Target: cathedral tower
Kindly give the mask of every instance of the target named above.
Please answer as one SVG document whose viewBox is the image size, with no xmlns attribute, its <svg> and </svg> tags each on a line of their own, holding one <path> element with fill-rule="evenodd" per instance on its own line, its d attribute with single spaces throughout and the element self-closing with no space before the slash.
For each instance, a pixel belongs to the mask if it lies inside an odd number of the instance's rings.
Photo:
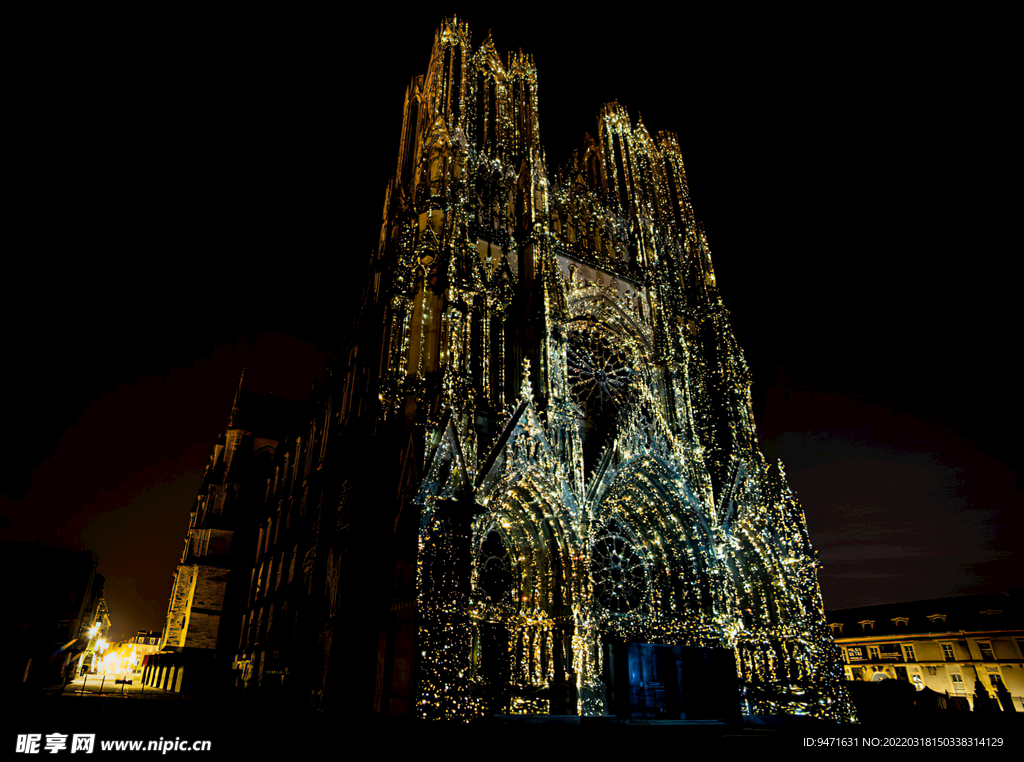
<svg viewBox="0 0 1024 762">
<path fill-rule="evenodd" d="M 632 646 L 657 647 L 679 659 L 683 648 L 731 653 L 747 707 L 758 713 L 800 712 L 844 721 L 852 716 L 835 649 L 824 621 L 815 560 L 800 507 L 779 464 L 768 463 L 759 450 L 751 407 L 750 374 L 718 291 L 708 244 L 694 213 L 676 135 L 651 133 L 615 102 L 599 112 L 596 134 L 554 172 L 540 143 L 537 70 L 523 52 L 502 59 L 489 35 L 474 49 L 467 24 L 452 18 L 438 28 L 426 72 L 409 82 L 395 175 L 387 189 L 383 225 L 362 315 L 362 345 L 381 348 L 355 366 L 379 404 L 370 432 L 391 441 L 399 508 L 385 520 L 395 533 L 394 601 L 379 639 L 376 710 L 455 719 L 506 711 L 598 715 L 629 705 L 611 662 Z M 353 394 L 346 385 L 342 417 Z"/>
</svg>

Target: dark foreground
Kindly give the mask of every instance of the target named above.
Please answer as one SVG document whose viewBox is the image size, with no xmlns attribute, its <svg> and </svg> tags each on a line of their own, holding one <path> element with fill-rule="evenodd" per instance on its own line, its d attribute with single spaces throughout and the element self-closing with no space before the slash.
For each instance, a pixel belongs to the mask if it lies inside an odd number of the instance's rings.
<svg viewBox="0 0 1024 762">
<path fill-rule="evenodd" d="M 1024 715 L 963 716 L 955 723 L 939 719 L 838 726 L 801 718 L 772 723 L 621 724 L 609 718 L 549 718 L 497 717 L 467 725 L 447 725 L 368 716 L 313 714 L 236 695 L 218 700 L 191 699 L 143 700 L 129 696 L 63 695 L 25 696 L 5 718 L 1 757 L 22 758 L 18 752 L 19 736 L 39 735 L 38 753 L 46 754 L 47 735 L 58 734 L 67 737 L 57 755 L 70 754 L 74 734 L 95 735 L 94 754 L 135 757 L 191 754 L 212 760 L 251 753 L 264 760 L 279 755 L 329 754 L 333 758 L 365 758 L 371 755 L 413 758 L 431 750 L 459 757 L 538 754 L 561 749 L 578 751 L 615 752 L 670 750 L 714 749 L 734 745 L 785 750 L 832 748 L 939 748 L 1024 749 Z M 104 742 L 142 742 L 140 751 L 103 749 Z"/>
</svg>

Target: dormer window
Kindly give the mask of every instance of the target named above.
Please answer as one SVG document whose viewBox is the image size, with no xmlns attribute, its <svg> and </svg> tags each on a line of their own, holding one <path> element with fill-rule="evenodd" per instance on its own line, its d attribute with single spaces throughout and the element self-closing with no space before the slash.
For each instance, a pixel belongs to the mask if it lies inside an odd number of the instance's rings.
<svg viewBox="0 0 1024 762">
<path fill-rule="evenodd" d="M 838 636 L 842 635 L 843 629 L 843 623 L 832 623 L 828 626 L 830 626 L 833 636 Z"/>
<path fill-rule="evenodd" d="M 946 623 L 946 614 L 933 614 L 931 615 L 927 615 L 927 619 L 933 624 L 940 622 Z"/>
<path fill-rule="evenodd" d="M 982 615 L 1000 615 L 1004 612 L 1002 610 L 994 609 L 986 609 L 988 610 L 983 610 L 979 612 Z"/>
<path fill-rule="evenodd" d="M 896 617 L 891 619 L 895 627 L 908 626 L 909 621 L 909 617 Z"/>
<path fill-rule="evenodd" d="M 863 632 L 872 631 L 875 623 L 873 620 L 864 620 L 857 623 L 861 626 Z"/>
</svg>

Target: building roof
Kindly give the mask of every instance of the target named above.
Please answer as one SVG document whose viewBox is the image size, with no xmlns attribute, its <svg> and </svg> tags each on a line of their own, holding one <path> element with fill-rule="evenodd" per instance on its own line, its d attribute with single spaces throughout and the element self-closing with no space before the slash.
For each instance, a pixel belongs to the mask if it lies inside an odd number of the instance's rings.
<svg viewBox="0 0 1024 762">
<path fill-rule="evenodd" d="M 835 632 L 835 637 L 850 638 L 869 634 L 874 637 L 912 633 L 942 633 L 964 631 L 1024 630 L 1024 588 L 1014 588 L 1010 591 L 861 607 L 826 612 L 826 621 L 830 625 L 843 624 L 842 633 Z M 868 629 L 861 625 L 867 622 L 873 623 Z"/>
</svg>

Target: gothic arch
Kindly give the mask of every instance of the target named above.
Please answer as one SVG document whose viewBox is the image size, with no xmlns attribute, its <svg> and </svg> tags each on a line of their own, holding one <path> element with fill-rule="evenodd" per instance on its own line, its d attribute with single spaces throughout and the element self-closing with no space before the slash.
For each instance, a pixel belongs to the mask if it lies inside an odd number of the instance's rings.
<svg viewBox="0 0 1024 762">
<path fill-rule="evenodd" d="M 553 616 L 559 607 L 569 605 L 573 594 L 573 559 L 579 554 L 580 542 L 566 512 L 561 506 L 562 492 L 546 475 L 532 469 L 512 484 L 506 484 L 489 502 L 489 508 L 474 520 L 473 531 L 474 548 L 480 547 L 490 533 L 497 531 L 511 556 L 518 571 L 518 590 L 513 608 L 515 613 L 525 617 Z M 478 568 L 474 572 L 474 584 L 478 582 Z"/>
<path fill-rule="evenodd" d="M 486 509 L 473 521 L 472 547 L 473 561 L 471 626 L 474 630 L 474 675 L 485 687 L 502 681 L 509 686 L 510 695 L 492 695 L 492 701 L 505 702 L 511 696 L 519 699 L 541 696 L 555 683 L 567 683 L 576 672 L 573 646 L 576 627 L 574 604 L 583 597 L 581 569 L 582 546 L 569 512 L 563 504 L 563 491 L 538 463 L 522 469 L 509 469 L 489 498 Z M 507 581 L 509 591 L 505 595 L 501 583 Z"/>
<path fill-rule="evenodd" d="M 732 551 L 727 555 L 726 566 L 732 583 L 733 605 L 747 631 L 773 629 L 790 619 L 791 604 L 785 572 L 774 544 L 746 521 L 742 521 L 733 527 L 730 541 Z"/>
<path fill-rule="evenodd" d="M 631 338 L 645 350 L 648 356 L 653 354 L 653 337 L 650 329 L 624 310 L 620 304 L 605 289 L 595 284 L 572 292 L 567 295 L 568 323 L 579 320 L 588 320 L 607 325 L 623 335 Z"/>
<path fill-rule="evenodd" d="M 603 481 L 605 486 L 595 498 L 591 534 L 592 546 L 611 521 L 621 522 L 641 546 L 634 551 L 646 566 L 650 587 L 644 611 L 632 616 L 633 622 L 611 622 L 611 617 L 604 616 L 613 630 L 629 630 L 650 640 L 663 639 L 671 633 L 701 630 L 709 623 L 713 615 L 715 592 L 713 582 L 714 557 L 710 530 L 687 487 L 669 461 L 643 454 L 638 454 L 610 468 Z"/>
<path fill-rule="evenodd" d="M 730 582 L 733 611 L 743 623 L 745 630 L 776 630 L 795 616 L 801 609 L 798 580 L 793 578 L 791 553 L 784 549 L 784 525 L 771 523 L 768 517 L 774 513 L 771 496 L 765 494 L 747 464 L 742 464 L 736 469 L 733 482 L 720 509 L 723 515 L 723 535 L 727 538 L 729 550 L 724 559 Z"/>
</svg>

